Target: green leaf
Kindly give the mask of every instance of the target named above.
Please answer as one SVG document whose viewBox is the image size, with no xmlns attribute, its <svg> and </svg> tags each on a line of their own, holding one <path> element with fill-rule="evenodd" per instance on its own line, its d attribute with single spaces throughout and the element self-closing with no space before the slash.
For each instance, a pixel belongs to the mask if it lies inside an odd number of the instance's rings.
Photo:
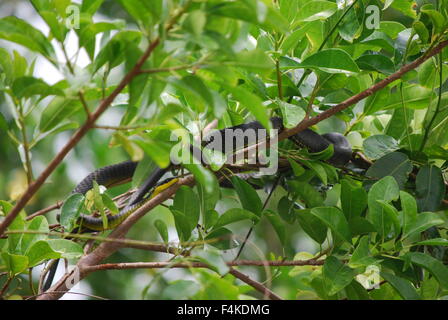
<svg viewBox="0 0 448 320">
<path fill-rule="evenodd" d="M 21 233 L 13 233 L 8 235 L 8 252 L 15 254 L 20 254 L 24 253 L 22 250 L 21 240 L 22 242 L 23 234 Z M 25 229 L 26 224 L 24 214 L 19 214 L 8 227 L 8 231 L 12 231 L 23 232 L 26 228 Z M 5 204 L 4 202 L 3 207 L 5 210 L 6 202 Z"/>
<path fill-rule="evenodd" d="M 271 129 L 271 124 L 269 118 L 266 107 L 263 105 L 263 101 L 256 95 L 240 87 L 232 87 L 227 85 L 226 88 L 232 95 L 233 98 L 241 103 L 241 105 L 248 109 L 253 116 L 267 129 Z"/>
<path fill-rule="evenodd" d="M 263 216 L 265 216 L 269 221 L 273 227 L 282 245 L 285 246 L 287 241 L 287 233 L 285 225 L 280 218 L 278 214 L 270 210 L 266 210 L 268 211 L 264 211 Z"/>
<path fill-rule="evenodd" d="M 365 218 L 359 217 L 355 217 L 348 221 L 350 222 L 349 223 L 350 229 L 352 233 L 352 236 L 360 235 L 369 233 L 376 232 L 375 227 Z"/>
<path fill-rule="evenodd" d="M 305 21 L 324 20 L 328 18 L 334 14 L 337 10 L 337 6 L 335 2 L 317 0 L 315 1 L 311 1 L 307 2 L 304 6 L 300 8 L 296 16 L 296 21 Z"/>
<path fill-rule="evenodd" d="M 371 71 L 376 71 L 387 75 L 392 74 L 395 70 L 395 66 L 393 62 L 387 57 L 383 55 L 379 54 L 367 54 L 363 55 L 356 60 L 356 62 L 360 69 Z"/>
<path fill-rule="evenodd" d="M 1 255 L 4 262 L 7 270 L 9 271 L 10 277 L 14 277 L 19 274 L 26 270 L 28 267 L 28 257 L 21 255 L 12 254 L 7 252 L 2 252 Z"/>
<path fill-rule="evenodd" d="M 8 83 L 12 82 L 14 74 L 13 71 L 13 61 L 9 53 L 6 49 L 2 48 L 0 48 L 0 72 L 5 74 L 6 79 L 6 83 Z"/>
<path fill-rule="evenodd" d="M 397 200 L 399 196 L 399 187 L 395 179 L 390 176 L 386 176 L 374 184 L 370 190 L 368 194 L 368 204 L 369 210 L 367 215 L 368 219 L 373 225 L 376 229 L 380 236 L 384 238 L 388 235 L 391 229 L 393 224 L 393 220 L 389 216 L 384 207 L 378 200 L 382 200 L 388 202 L 393 200 Z"/>
<path fill-rule="evenodd" d="M 189 164 L 182 164 L 188 171 L 192 173 L 204 192 L 203 194 L 206 195 L 206 198 L 209 199 L 219 194 L 219 185 L 215 175 L 201 165 Z"/>
<path fill-rule="evenodd" d="M 191 236 L 193 229 L 197 226 L 193 227 L 191 226 L 190 221 L 186 215 L 179 211 L 171 208 L 171 210 L 170 210 L 173 215 L 177 232 L 180 240 L 183 242 L 188 241 L 188 240 Z"/>
<path fill-rule="evenodd" d="M 171 79 L 172 84 L 179 88 L 181 92 L 189 103 L 189 106 L 195 109 L 200 112 L 206 111 L 208 107 L 211 110 L 213 110 L 215 105 L 215 101 L 213 95 L 209 89 L 202 80 L 199 76 L 188 75 L 179 80 Z"/>
<path fill-rule="evenodd" d="M 409 252 L 402 258 L 406 261 L 405 259 L 409 259 L 412 263 L 421 267 L 425 269 L 430 273 L 437 279 L 439 283 L 445 290 L 448 289 L 448 268 L 440 261 L 434 258 L 427 254 L 416 252 Z"/>
<path fill-rule="evenodd" d="M 47 242 L 48 241 L 40 240 L 33 244 L 28 251 L 26 255 L 28 257 L 29 261 L 29 267 L 33 267 L 42 263 L 46 260 L 53 259 L 57 259 L 61 257 L 61 253 L 55 252 Z"/>
<path fill-rule="evenodd" d="M 259 221 L 259 217 L 251 212 L 244 209 L 238 208 L 232 208 L 227 211 L 219 217 L 217 221 L 213 227 L 215 229 L 225 226 L 229 224 L 243 220 L 250 220 L 254 223 L 257 223 Z"/>
<path fill-rule="evenodd" d="M 393 41 L 390 38 L 386 33 L 378 31 L 375 31 L 359 43 L 370 45 L 377 46 L 387 51 L 392 53 L 395 50 Z"/>
<path fill-rule="evenodd" d="M 355 72 L 355 73 L 360 71 L 356 63 L 348 53 L 340 49 L 334 48 L 332 49 L 325 49 L 318 52 L 308 57 L 300 63 L 288 58 L 282 57 L 280 61 L 282 69 L 287 69 L 308 68 L 322 70 L 320 71 L 331 73 L 350 73 Z"/>
<path fill-rule="evenodd" d="M 213 231 L 206 236 L 205 240 L 211 245 L 221 250 L 226 250 L 234 248 L 238 246 L 238 242 L 234 239 L 234 237 L 233 233 L 229 230 L 225 228 L 220 228 Z"/>
<path fill-rule="evenodd" d="M 111 197 L 106 193 L 102 193 L 101 196 L 102 201 L 104 206 L 109 210 L 112 215 L 115 215 L 119 213 L 119 209 Z"/>
<path fill-rule="evenodd" d="M 51 44 L 43 34 L 25 21 L 13 16 L 11 16 L 0 19 L 0 38 L 22 45 L 31 50 L 39 53 L 52 62 L 56 62 L 56 56 L 53 48 Z"/>
<path fill-rule="evenodd" d="M 222 254 L 218 251 L 217 250 L 212 248 L 213 250 L 209 249 L 205 250 L 198 250 L 198 251 L 194 253 L 194 258 L 209 265 L 211 269 L 215 271 L 222 276 L 223 276 L 228 273 L 229 269 L 229 268 L 223 258 Z"/>
<path fill-rule="evenodd" d="M 380 179 L 384 177 L 393 177 L 398 184 L 399 188 L 403 188 L 413 167 L 407 155 L 403 153 L 399 152 L 395 152 L 387 154 L 378 160 L 367 170 L 366 175 L 368 177 Z"/>
<path fill-rule="evenodd" d="M 403 239 L 407 238 L 413 235 L 413 234 L 417 234 L 422 232 L 434 226 L 439 225 L 444 223 L 444 219 L 443 221 L 437 214 L 430 212 L 423 212 L 419 214 L 418 214 L 414 221 L 409 225 L 408 229 L 403 235 Z"/>
<path fill-rule="evenodd" d="M 195 295 L 199 291 L 201 287 L 196 281 L 188 280 L 177 280 L 171 282 L 166 286 L 161 295 L 165 299 L 176 300 L 183 299 L 187 299 Z M 126 0 L 121 0 L 124 1 Z"/>
<path fill-rule="evenodd" d="M 81 194 L 76 193 L 69 196 L 65 201 L 61 209 L 60 222 L 61 226 L 65 229 L 69 231 L 73 230 L 74 226 L 76 225 L 77 221 L 80 216 L 83 205 L 85 200 L 85 196 Z"/>
<path fill-rule="evenodd" d="M 351 244 L 351 234 L 349 226 L 345 217 L 341 210 L 337 208 L 333 207 L 319 207 L 311 209 L 311 213 L 318 218 L 329 228 L 333 231 L 335 235 L 348 242 Z"/>
<path fill-rule="evenodd" d="M 417 205 L 416 201 L 414 197 L 408 193 L 404 191 L 400 191 L 400 197 L 401 205 L 403 213 L 403 223 L 402 221 L 403 229 L 403 234 L 409 234 L 409 232 L 415 221 L 417 217 Z"/>
<path fill-rule="evenodd" d="M 416 196 L 419 212 L 425 211 L 429 211 L 433 212 L 438 210 L 442 200 L 445 194 L 445 187 L 444 180 L 442 175 L 442 171 L 437 166 L 431 165 L 426 165 L 421 167 L 417 175 L 416 180 Z"/>
<path fill-rule="evenodd" d="M 360 240 L 358 245 L 354 251 L 350 259 L 349 264 L 350 266 L 354 268 L 372 265 L 376 263 L 377 261 L 376 259 L 372 257 L 369 248 L 369 236 L 365 236 L 360 239 Z"/>
<path fill-rule="evenodd" d="M 433 34 L 437 34 L 442 32 L 446 27 L 446 19 L 441 13 L 436 10 L 428 9 L 433 6 L 429 4 L 425 4 L 427 5 L 422 6 L 421 11 L 422 12 L 429 16 L 432 22 L 434 30 L 433 29 Z"/>
<path fill-rule="evenodd" d="M 190 229 L 193 230 L 197 225 L 199 220 L 200 212 L 199 200 L 196 194 L 190 187 L 186 186 L 181 186 L 177 191 L 174 198 L 173 203 L 172 209 L 181 212 L 188 221 L 190 225 Z"/>
<path fill-rule="evenodd" d="M 393 206 L 386 201 L 382 200 L 377 200 L 377 201 L 382 207 L 383 213 L 388 216 L 387 217 L 390 222 L 392 222 L 393 227 L 394 231 L 394 235 L 398 235 L 400 233 L 401 229 L 401 225 L 399 219 L 398 210 Z"/>
<path fill-rule="evenodd" d="M 285 102 L 277 99 L 276 101 L 280 108 L 282 115 L 283 124 L 285 128 L 293 128 L 303 120 L 305 116 L 305 111 L 300 107 L 296 105 Z"/>
<path fill-rule="evenodd" d="M 25 98 L 29 98 L 34 95 L 39 95 L 43 98 L 50 95 L 57 95 L 62 96 L 64 95 L 63 91 L 59 89 L 49 85 L 45 82 L 43 80 L 32 77 L 21 77 L 16 79 L 15 79 L 12 85 L 12 90 L 14 94 L 18 99 Z"/>
<path fill-rule="evenodd" d="M 46 240 L 46 241 L 54 251 L 61 254 L 61 258 L 72 260 L 72 259 L 76 259 L 80 258 L 83 254 L 83 249 L 79 244 L 69 240 L 63 239 L 48 239 L 50 240 Z"/>
<path fill-rule="evenodd" d="M 183 24 L 183 27 L 193 35 L 197 37 L 198 36 L 200 36 L 203 32 L 207 21 L 207 17 L 204 11 L 200 10 L 194 10 L 190 12 L 189 13 L 185 20 Z"/>
<path fill-rule="evenodd" d="M 294 160 L 288 157 L 288 162 L 289 162 L 291 167 L 293 170 L 295 176 L 298 177 L 305 173 L 305 169 Z"/>
<path fill-rule="evenodd" d="M 78 100 L 65 99 L 61 97 L 55 97 L 48 105 L 43 111 L 40 119 L 39 128 L 40 132 L 47 132 L 53 129 L 59 124 L 81 109 L 82 105 Z"/>
<path fill-rule="evenodd" d="M 405 279 L 396 276 L 390 273 L 385 272 L 381 272 L 380 274 L 382 278 L 384 278 L 400 295 L 403 299 L 408 300 L 420 300 L 421 298 L 414 287 L 411 283 L 411 282 Z"/>
<path fill-rule="evenodd" d="M 330 256 L 325 259 L 325 263 L 323 267 L 322 272 L 325 288 L 330 296 L 335 294 L 344 288 L 351 283 L 356 274 L 355 271 L 333 256 Z"/>
<path fill-rule="evenodd" d="M 341 205 L 343 212 L 346 217 L 347 221 L 350 221 L 352 218 L 361 216 L 367 206 L 367 194 L 365 190 L 360 186 L 355 186 L 353 183 L 346 179 L 341 179 Z"/>
<path fill-rule="evenodd" d="M 262 211 L 263 205 L 255 189 L 248 183 L 240 178 L 236 176 L 232 176 L 231 181 L 237 193 L 243 208 L 248 211 L 252 212 L 258 216 L 260 216 Z"/>
<path fill-rule="evenodd" d="M 148 26 L 152 24 L 153 18 L 159 18 L 160 12 L 162 9 L 162 0 L 117 0 L 135 21 L 145 26 Z"/>
<path fill-rule="evenodd" d="M 317 161 L 310 160 L 306 160 L 302 159 L 303 160 L 299 160 L 308 167 L 313 171 L 314 171 L 316 175 L 317 175 L 324 185 L 326 185 L 328 184 L 328 180 L 327 173 L 324 167 Z"/>
<path fill-rule="evenodd" d="M 168 229 L 166 224 L 162 220 L 158 219 L 154 221 L 154 225 L 159 233 L 162 239 L 165 243 L 168 243 L 169 239 Z"/>
<path fill-rule="evenodd" d="M 318 218 L 312 214 L 309 209 L 307 210 L 296 210 L 297 214 L 296 217 L 300 225 L 305 232 L 315 241 L 320 244 L 324 242 L 327 237 L 327 227 L 325 223 L 324 223 Z"/>
<path fill-rule="evenodd" d="M 84 0 L 82 1 L 81 12 L 91 14 L 89 15 L 93 16 L 95 12 L 99 9 L 104 0 Z"/>
<path fill-rule="evenodd" d="M 166 168 L 170 163 L 170 153 L 175 142 L 171 142 L 160 140 L 150 139 L 148 138 L 144 140 L 132 140 L 132 142 L 136 143 L 158 166 L 162 168 Z"/>
<path fill-rule="evenodd" d="M 125 30 L 118 33 L 103 47 L 96 57 L 93 63 L 93 73 L 97 72 L 101 67 L 108 63 L 111 69 L 117 66 L 123 62 L 125 55 L 126 49 L 130 43 L 134 43 L 138 44 L 141 39 L 141 33 L 131 30 Z"/>
<path fill-rule="evenodd" d="M 399 143 L 394 138 L 387 135 L 373 135 L 364 140 L 363 145 L 365 155 L 371 159 L 375 160 L 380 158 L 399 149 Z"/>
<path fill-rule="evenodd" d="M 69 5 L 71 1 L 64 1 L 58 0 L 55 2 L 51 1 L 39 0 L 30 0 L 36 10 L 49 27 L 53 36 L 59 41 L 62 42 L 64 41 L 67 31 L 64 24 L 59 22 L 57 12 L 55 9 L 59 9 L 65 14 L 65 7 Z"/>
<path fill-rule="evenodd" d="M 288 181 L 288 186 L 290 186 L 294 193 L 295 198 L 296 197 L 306 204 L 307 207 L 312 208 L 318 206 L 322 206 L 324 202 L 322 196 L 318 190 L 313 186 L 306 182 L 295 180 L 291 181 Z"/>
<path fill-rule="evenodd" d="M 434 239 L 430 239 L 418 242 L 413 244 L 415 246 L 420 245 L 439 246 L 448 246 L 448 239 L 440 238 L 432 238 Z"/>
<path fill-rule="evenodd" d="M 36 232 L 35 234 L 31 233 L 25 233 L 22 238 L 22 252 L 27 252 L 31 245 L 38 241 L 46 238 L 48 236 L 45 234 L 49 232 L 49 227 L 48 222 L 46 218 L 42 216 L 38 216 L 29 221 L 27 227 L 27 231 Z"/>
<path fill-rule="evenodd" d="M 403 93 L 402 95 L 401 90 L 397 90 L 389 95 L 385 101 L 380 101 L 373 106 L 369 110 L 369 114 L 382 110 L 395 109 L 404 107 L 414 109 L 423 109 L 427 108 L 430 100 L 431 94 L 431 90 L 416 84 L 412 84 L 402 88 Z"/>
</svg>

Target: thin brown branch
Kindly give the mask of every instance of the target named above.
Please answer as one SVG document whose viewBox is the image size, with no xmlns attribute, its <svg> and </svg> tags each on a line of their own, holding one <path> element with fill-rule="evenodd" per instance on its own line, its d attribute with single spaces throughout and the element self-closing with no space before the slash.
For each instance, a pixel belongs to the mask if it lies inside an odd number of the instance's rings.
<svg viewBox="0 0 448 320">
<path fill-rule="evenodd" d="M 250 278 L 250 277 L 243 273 L 233 268 L 230 268 L 229 273 L 240 280 L 251 286 L 264 295 L 264 297 L 268 298 L 272 300 L 283 300 L 283 299 L 265 286 L 261 283 Z"/>
<path fill-rule="evenodd" d="M 95 265 L 86 267 L 85 270 L 92 272 L 103 270 L 111 270 L 134 269 L 146 269 L 169 268 L 207 268 L 211 267 L 207 263 L 199 262 L 180 262 L 176 263 L 170 262 L 127 262 L 123 263 L 111 263 Z M 230 267 L 243 266 L 251 266 L 264 267 L 266 266 L 273 267 L 308 266 L 320 266 L 324 264 L 324 260 L 319 260 L 312 259 L 308 260 L 278 261 L 243 260 L 226 262 L 226 265 Z"/>
<path fill-rule="evenodd" d="M 111 130 L 122 131 L 134 130 L 146 128 L 148 126 L 118 126 L 100 125 L 95 125 L 94 128 L 97 129 Z"/>
<path fill-rule="evenodd" d="M 192 64 L 188 65 L 184 65 L 176 66 L 161 68 L 157 68 L 142 70 L 141 69 L 140 74 L 152 74 L 157 73 L 172 72 L 181 70 L 192 69 L 192 68 L 197 69 L 201 67 L 201 65 L 197 64 Z"/>
<path fill-rule="evenodd" d="M 31 220 L 35 217 L 42 215 L 43 215 L 54 210 L 60 209 L 62 207 L 63 203 L 62 201 L 58 201 L 57 203 L 50 206 L 41 210 L 37 211 L 34 213 L 26 217 L 26 218 L 27 221 Z"/>
</svg>

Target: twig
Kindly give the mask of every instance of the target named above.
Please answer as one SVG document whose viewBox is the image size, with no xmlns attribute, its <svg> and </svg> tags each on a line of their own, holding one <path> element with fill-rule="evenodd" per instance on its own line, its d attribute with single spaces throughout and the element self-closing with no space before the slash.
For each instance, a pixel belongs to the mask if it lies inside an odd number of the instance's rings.
<svg viewBox="0 0 448 320">
<path fill-rule="evenodd" d="M 28 221 L 31 220 L 35 217 L 42 215 L 43 215 L 54 210 L 59 209 L 62 207 L 63 203 L 62 201 L 58 201 L 57 203 L 50 206 L 41 210 L 37 211 L 34 213 L 26 217 L 27 222 Z"/>
<path fill-rule="evenodd" d="M 171 268 L 210 268 L 209 264 L 201 262 L 151 262 L 125 262 L 123 263 L 111 263 L 89 266 L 84 269 L 93 272 L 103 270 L 111 270 L 134 269 L 154 269 L 170 267 Z M 278 267 L 303 266 L 320 266 L 324 264 L 324 260 L 319 260 L 311 259 L 309 260 L 277 261 L 240 260 L 238 261 L 225 262 L 228 267 L 242 266 L 250 266 L 265 267 L 263 266 Z"/>
<path fill-rule="evenodd" d="M 259 282 L 256 281 L 252 279 L 248 276 L 233 268 L 230 268 L 229 273 L 231 274 L 235 277 L 246 283 L 254 288 L 258 291 L 262 293 L 264 296 L 273 300 L 283 300 L 282 298 L 273 292 L 265 286 Z"/>
</svg>

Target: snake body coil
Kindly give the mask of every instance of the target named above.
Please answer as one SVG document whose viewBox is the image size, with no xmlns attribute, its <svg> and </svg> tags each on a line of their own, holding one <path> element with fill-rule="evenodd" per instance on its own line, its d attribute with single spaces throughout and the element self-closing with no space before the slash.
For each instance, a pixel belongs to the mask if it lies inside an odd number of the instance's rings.
<svg viewBox="0 0 448 320">
<path fill-rule="evenodd" d="M 168 188 L 173 182 L 168 181 L 158 182 L 169 169 L 164 169 L 158 168 L 152 172 L 150 176 L 133 195 L 126 206 L 117 215 L 108 215 L 108 221 L 107 228 L 103 225 L 103 221 L 101 217 L 95 217 L 88 215 L 81 214 L 80 221 L 83 230 L 88 231 L 101 231 L 107 229 L 113 229 L 144 203 L 145 197 L 151 189 L 158 190 Z M 332 144 L 334 145 L 334 152 L 332 157 L 327 161 L 332 164 L 338 166 L 342 166 L 350 160 L 352 152 L 351 147 L 346 138 L 342 135 L 338 133 L 329 133 L 321 135 L 310 129 L 306 129 L 290 137 L 290 139 L 301 147 L 305 147 L 312 152 L 319 152 L 324 150 Z M 79 183 L 72 192 L 84 194 L 93 187 L 93 180 L 102 185 L 109 186 L 132 177 L 139 162 L 126 161 L 101 168 L 91 173 Z M 249 129 L 254 130 L 265 129 L 257 120 L 249 123 L 240 125 L 225 129 L 219 130 L 220 133 L 224 138 L 225 130 L 230 129 L 235 130 L 240 129 L 243 133 Z M 274 129 L 283 130 L 282 118 L 275 117 L 270 119 Z M 205 147 L 211 144 L 211 140 L 206 140 Z M 222 150 L 226 149 L 224 143 L 225 139 L 223 139 Z"/>
</svg>

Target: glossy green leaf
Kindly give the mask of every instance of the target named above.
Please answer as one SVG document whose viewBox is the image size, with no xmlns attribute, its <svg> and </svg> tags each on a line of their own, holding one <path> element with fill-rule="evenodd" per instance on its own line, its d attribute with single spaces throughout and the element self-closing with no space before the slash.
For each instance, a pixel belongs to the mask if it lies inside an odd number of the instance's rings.
<svg viewBox="0 0 448 320">
<path fill-rule="evenodd" d="M 284 223 L 280 218 L 278 214 L 270 210 L 268 210 L 263 212 L 263 216 L 264 216 L 268 219 L 275 231 L 280 241 L 283 246 L 286 245 L 287 237 L 287 233 L 286 228 Z"/>
<path fill-rule="evenodd" d="M 177 191 L 173 201 L 172 209 L 181 212 L 187 219 L 190 225 L 192 231 L 197 225 L 199 220 L 200 212 L 199 201 L 198 197 L 194 191 L 190 187 L 186 186 L 181 186 Z"/>
<path fill-rule="evenodd" d="M 325 263 L 323 267 L 322 273 L 324 281 L 325 288 L 329 295 L 333 295 L 335 294 L 351 283 L 356 274 L 355 270 L 352 269 L 339 260 L 335 256 L 331 256 L 325 259 Z"/>
<path fill-rule="evenodd" d="M 220 228 L 213 231 L 206 236 L 205 240 L 211 245 L 221 250 L 226 250 L 234 248 L 238 246 L 238 242 L 234 239 L 234 237 L 233 233 L 229 230 L 225 228 Z"/>
<path fill-rule="evenodd" d="M 28 257 L 29 261 L 29 267 L 33 267 L 42 263 L 46 260 L 53 259 L 57 259 L 61 257 L 61 253 L 55 252 L 47 242 L 43 240 L 40 240 L 32 245 L 29 249 L 26 255 Z"/>
<path fill-rule="evenodd" d="M 79 259 L 83 254 L 83 249 L 79 244 L 69 240 L 63 239 L 50 239 L 46 241 L 48 243 L 52 250 L 53 250 L 61 255 L 61 258 L 70 259 L 68 260 L 75 259 Z"/>
<path fill-rule="evenodd" d="M 419 171 L 416 178 L 416 196 L 419 212 L 426 211 L 437 211 L 440 205 L 445 193 L 445 186 L 444 181 L 441 170 L 437 166 L 431 165 L 424 165 Z"/>
<path fill-rule="evenodd" d="M 411 283 L 411 282 L 405 279 L 396 276 L 390 273 L 385 272 L 381 272 L 380 274 L 382 278 L 384 278 L 400 295 L 403 299 L 408 300 L 420 300 L 421 298 L 417 291 Z"/>
<path fill-rule="evenodd" d="M 404 191 L 400 191 L 400 200 L 403 213 L 403 219 L 402 223 L 403 227 L 403 233 L 405 234 L 409 234 L 411 227 L 414 223 L 417 217 L 417 205 L 416 201 L 414 197 L 408 193 Z"/>
<path fill-rule="evenodd" d="M 349 262 L 349 266 L 353 267 L 353 268 L 372 265 L 378 261 L 374 258 L 373 258 L 370 252 L 369 247 L 369 236 L 365 236 L 360 239 L 360 240 L 358 245 L 354 251 L 351 257 Z"/>
<path fill-rule="evenodd" d="M 360 71 L 357 65 L 348 53 L 340 49 L 335 48 L 333 49 L 325 49 L 314 54 L 310 56 L 305 59 L 300 63 L 288 58 L 281 58 L 281 67 L 285 69 L 310 68 L 313 69 L 318 69 L 325 72 L 332 73 L 343 73 L 358 72 Z"/>
<path fill-rule="evenodd" d="M 352 218 L 361 216 L 363 212 L 367 206 L 367 194 L 365 190 L 361 186 L 357 186 L 348 180 L 344 179 L 341 182 L 341 203 L 342 209 L 347 221 L 350 221 Z"/>
<path fill-rule="evenodd" d="M 367 54 L 363 55 L 356 60 L 356 62 L 360 69 L 371 71 L 376 71 L 387 75 L 391 74 L 395 71 L 395 67 L 393 62 L 387 57 L 383 55 L 379 54 Z"/>
<path fill-rule="evenodd" d="M 0 38 L 22 45 L 31 50 L 41 54 L 52 62 L 56 61 L 56 56 L 53 48 L 51 44 L 43 34 L 25 21 L 13 16 L 11 16 L 0 19 Z"/>
<path fill-rule="evenodd" d="M 417 234 L 422 232 L 434 226 L 439 225 L 444 223 L 444 220 L 440 218 L 437 214 L 430 212 L 423 212 L 419 214 L 418 214 L 414 221 L 409 225 L 407 230 L 403 235 L 403 239 L 407 238 L 413 235 L 413 234 Z"/>
<path fill-rule="evenodd" d="M 368 206 L 369 210 L 367 216 L 369 221 L 373 224 L 380 236 L 384 238 L 389 234 L 393 225 L 393 221 L 389 216 L 384 207 L 378 200 L 388 202 L 393 200 L 397 200 L 399 196 L 399 187 L 395 179 L 390 176 L 386 176 L 374 184 L 371 188 L 368 194 Z"/>
<path fill-rule="evenodd" d="M 39 130 L 42 132 L 47 132 L 55 128 L 59 124 L 81 109 L 82 105 L 78 100 L 65 99 L 61 97 L 55 97 L 48 105 L 44 110 L 41 116 L 39 126 Z"/>
<path fill-rule="evenodd" d="M 213 228 L 216 229 L 227 225 L 236 222 L 244 220 L 250 220 L 254 223 L 257 223 L 259 221 L 259 217 L 251 212 L 244 209 L 238 208 L 232 208 L 227 211 L 219 217 Z"/>
<path fill-rule="evenodd" d="M 9 273 L 11 277 L 13 277 L 25 271 L 29 266 L 28 261 L 28 257 L 27 257 L 23 255 L 12 254 L 7 252 L 2 252 L 1 255 L 3 261 L 4 261 L 6 268 Z"/>
<path fill-rule="evenodd" d="M 237 193 L 243 208 L 259 216 L 261 215 L 263 205 L 260 198 L 254 188 L 248 183 L 240 178 L 236 176 L 232 176 L 231 181 Z"/>
<path fill-rule="evenodd" d="M 164 242 L 167 243 L 168 243 L 169 239 L 168 229 L 166 224 L 162 220 L 158 219 L 154 221 L 154 225 L 159 233 L 159 234 Z"/>
<path fill-rule="evenodd" d="M 433 275 L 437 279 L 439 283 L 445 290 L 448 289 L 448 268 L 440 261 L 430 256 L 430 255 L 418 252 L 408 252 L 404 257 L 409 260 L 413 263 L 425 269 Z"/>
<path fill-rule="evenodd" d="M 412 170 L 412 165 L 407 155 L 403 153 L 399 152 L 394 152 L 388 154 L 384 156 L 378 160 L 367 170 L 366 175 L 372 178 L 380 179 L 384 177 L 393 177 L 398 184 L 399 188 L 403 188 Z"/>
<path fill-rule="evenodd" d="M 352 242 L 350 229 L 347 221 L 342 211 L 337 208 L 333 207 L 319 207 L 311 209 L 311 213 L 319 219 L 329 228 L 333 231 L 333 233 L 342 239 L 350 243 Z"/>
<path fill-rule="evenodd" d="M 311 1 L 307 2 L 304 6 L 300 8 L 297 15 L 296 14 L 296 19 L 300 21 L 306 21 L 323 20 L 328 18 L 334 14 L 337 10 L 337 6 L 334 2 L 318 0 L 316 1 Z"/>
</svg>

